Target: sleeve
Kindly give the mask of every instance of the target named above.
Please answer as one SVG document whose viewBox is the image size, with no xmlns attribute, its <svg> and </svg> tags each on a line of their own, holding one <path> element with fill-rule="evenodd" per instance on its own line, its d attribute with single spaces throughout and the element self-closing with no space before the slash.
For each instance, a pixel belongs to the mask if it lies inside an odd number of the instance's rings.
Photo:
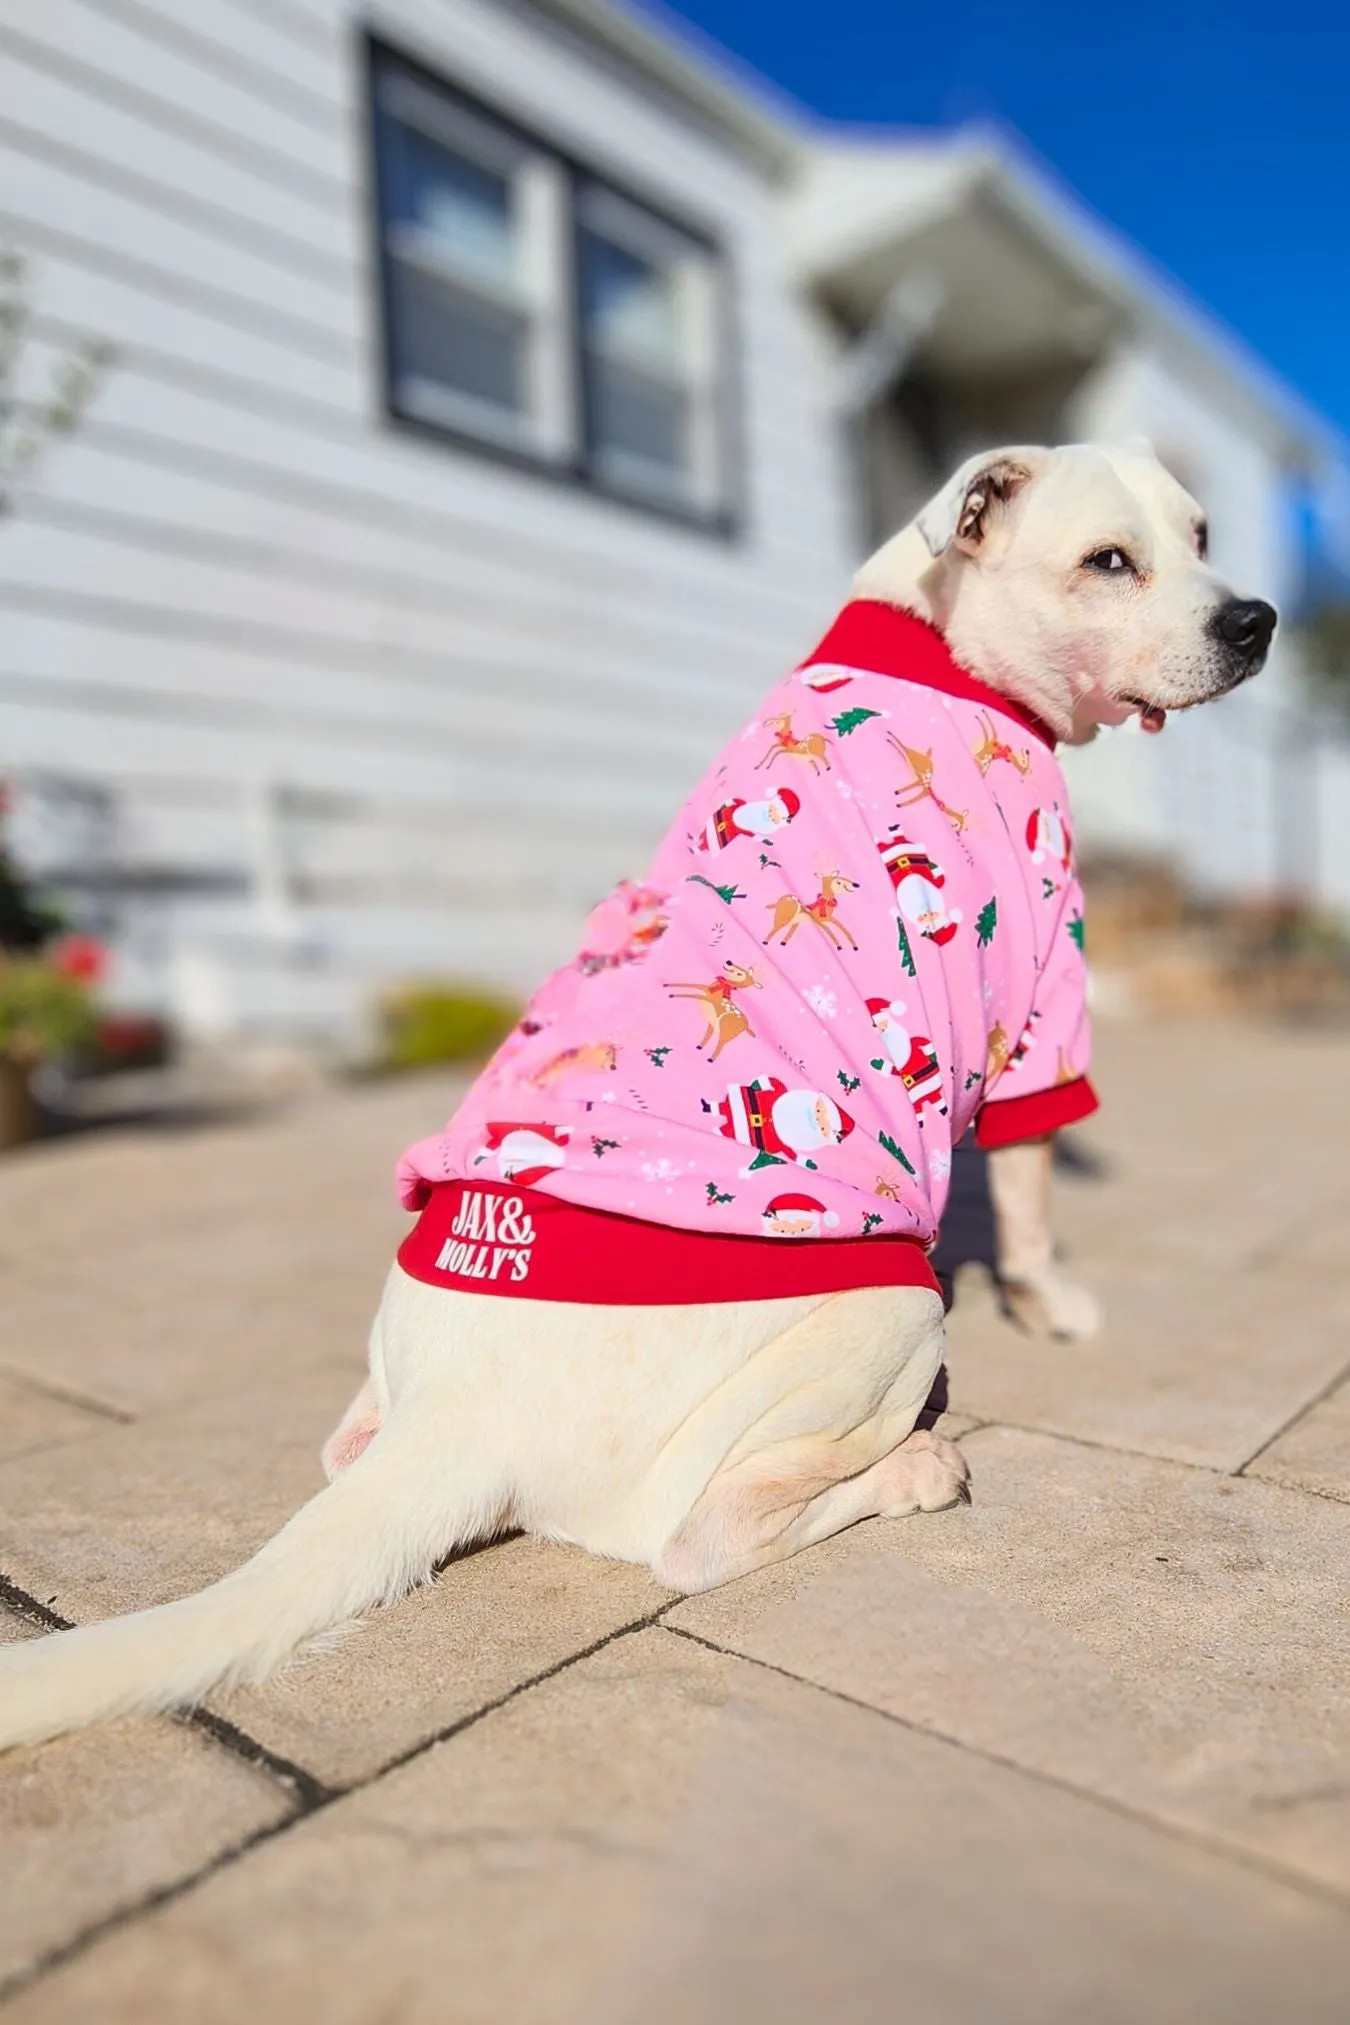
<svg viewBox="0 0 1350 2025">
<path fill-rule="evenodd" d="M 988 1150 L 1047 1135 L 1091 1115 L 1100 1103 L 1087 1075 L 1091 1046 L 1086 999 L 1087 976 L 1083 948 L 1083 906 L 1081 889 L 1076 879 L 1068 881 L 1042 965 L 1029 1019 L 994 1087 L 998 1093 L 983 1103 L 976 1122 L 976 1144 Z"/>
</svg>

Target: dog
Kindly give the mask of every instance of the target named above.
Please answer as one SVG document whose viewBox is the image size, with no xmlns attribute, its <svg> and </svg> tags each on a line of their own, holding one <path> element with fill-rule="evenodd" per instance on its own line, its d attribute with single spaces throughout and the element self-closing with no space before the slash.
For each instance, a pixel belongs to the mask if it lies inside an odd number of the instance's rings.
<svg viewBox="0 0 1350 2025">
<path fill-rule="evenodd" d="M 1209 566 L 1203 513 L 1145 446 L 1006 449 L 969 460 L 909 526 L 861 567 L 841 619 L 694 792 L 643 886 L 622 888 L 589 922 L 578 961 L 546 984 L 445 1132 L 409 1152 L 399 1169 L 405 1203 L 422 1211 L 392 1270 L 371 1336 L 369 1377 L 322 1454 L 330 1483 L 247 1565 L 200 1595 L 0 1652 L 0 1746 L 33 1741 L 125 1712 L 189 1706 L 218 1685 L 263 1679 L 308 1640 L 408 1592 L 453 1548 L 512 1527 L 646 1565 L 669 1588 L 697 1592 L 784 1557 L 865 1517 L 937 1510 L 968 1494 L 958 1449 L 917 1425 L 943 1358 L 943 1305 L 928 1263 L 955 1140 L 974 1116 L 988 1145 L 1003 1291 L 1024 1324 L 1074 1336 L 1094 1326 L 1092 1300 L 1055 1271 L 1048 1219 L 1052 1131 L 1090 1109 L 1080 913 L 1066 796 L 1052 749 L 1137 715 L 1148 732 L 1258 672 L 1277 623 L 1269 604 L 1235 596 Z M 707 1025 L 721 1021 L 732 1061 L 709 1060 Z M 770 948 L 784 898 L 802 934 Z M 756 983 L 753 1028 L 730 994 Z"/>
</svg>

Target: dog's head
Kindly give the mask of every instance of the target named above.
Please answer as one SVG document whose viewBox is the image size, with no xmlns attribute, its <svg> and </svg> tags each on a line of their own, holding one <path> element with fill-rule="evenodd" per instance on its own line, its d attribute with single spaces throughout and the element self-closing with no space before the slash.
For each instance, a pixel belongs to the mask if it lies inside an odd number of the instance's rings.
<svg viewBox="0 0 1350 2025">
<path fill-rule="evenodd" d="M 1118 724 L 1137 713 L 1146 730 L 1161 730 L 1167 713 L 1219 697 L 1261 669 L 1274 632 L 1277 614 L 1268 603 L 1235 595 L 1208 564 L 1205 514 L 1142 441 L 1121 446 L 1016 447 L 970 459 L 906 530 L 880 550 L 858 574 L 854 593 L 912 608 L 941 628 L 958 660 L 981 678 L 1036 710 L 1060 735 L 1081 743 L 1101 724 Z"/>
</svg>

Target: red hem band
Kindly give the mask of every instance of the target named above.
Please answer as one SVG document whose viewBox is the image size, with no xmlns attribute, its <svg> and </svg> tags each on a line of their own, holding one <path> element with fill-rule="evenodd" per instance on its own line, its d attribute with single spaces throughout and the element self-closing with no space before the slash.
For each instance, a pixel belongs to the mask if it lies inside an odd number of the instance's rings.
<svg viewBox="0 0 1350 2025">
<path fill-rule="evenodd" d="M 858 599 L 846 604 L 817 648 L 799 665 L 803 668 L 827 662 L 905 680 L 980 704 L 1014 720 L 1054 750 L 1058 736 L 1043 720 L 1014 700 L 988 686 L 959 665 L 939 630 L 914 614 L 872 599 Z"/>
<path fill-rule="evenodd" d="M 1081 1077 L 1045 1090 L 1005 1099 L 994 1099 L 983 1105 L 976 1122 L 976 1142 L 983 1149 L 990 1150 L 1049 1134 L 1089 1116 L 1099 1108 L 1099 1100 L 1088 1078 Z"/>
<path fill-rule="evenodd" d="M 591 1305 L 692 1305 L 790 1297 L 890 1285 L 940 1289 L 920 1240 L 892 1234 L 852 1239 L 781 1239 L 706 1233 L 660 1225 L 566 1202 L 526 1187 L 457 1181 L 437 1185 L 396 1257 L 405 1273 L 427 1284 L 461 1291 Z"/>
</svg>

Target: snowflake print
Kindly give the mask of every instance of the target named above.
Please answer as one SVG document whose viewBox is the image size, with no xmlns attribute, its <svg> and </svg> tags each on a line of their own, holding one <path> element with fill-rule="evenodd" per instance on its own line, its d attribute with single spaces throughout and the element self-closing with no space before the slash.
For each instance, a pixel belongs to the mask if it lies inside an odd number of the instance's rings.
<svg viewBox="0 0 1350 2025">
<path fill-rule="evenodd" d="M 667 1182 L 678 1178 L 679 1169 L 676 1163 L 666 1158 L 662 1158 L 643 1164 L 640 1170 L 644 1177 L 652 1181 Z"/>
<path fill-rule="evenodd" d="M 803 990 L 802 995 L 805 1000 L 820 1017 L 833 1020 L 836 1016 L 838 1009 L 838 1001 L 835 993 L 822 984 L 816 984 Z"/>
<path fill-rule="evenodd" d="M 853 786 L 839 778 L 835 783 L 837 793 L 845 800 L 852 800 L 854 793 Z"/>
<path fill-rule="evenodd" d="M 929 1160 L 929 1170 L 933 1178 L 940 1181 L 949 1178 L 951 1167 L 951 1156 L 949 1151 L 939 1149 L 934 1151 Z"/>
</svg>

